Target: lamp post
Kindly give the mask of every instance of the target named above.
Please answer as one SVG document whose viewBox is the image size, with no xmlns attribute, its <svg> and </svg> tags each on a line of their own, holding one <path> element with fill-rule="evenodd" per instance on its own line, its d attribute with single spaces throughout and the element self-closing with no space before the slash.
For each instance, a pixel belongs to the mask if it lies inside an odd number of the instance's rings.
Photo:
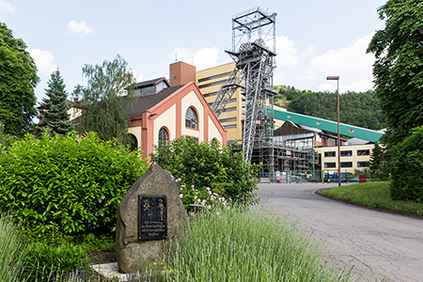
<svg viewBox="0 0 423 282">
<path fill-rule="evenodd" d="M 337 129 L 338 135 L 337 139 L 338 149 L 338 186 L 341 186 L 341 176 L 340 163 L 341 165 L 340 158 L 340 117 L 339 113 L 340 111 L 339 92 L 339 76 L 329 76 L 328 75 L 327 80 L 336 80 L 337 82 Z"/>
</svg>

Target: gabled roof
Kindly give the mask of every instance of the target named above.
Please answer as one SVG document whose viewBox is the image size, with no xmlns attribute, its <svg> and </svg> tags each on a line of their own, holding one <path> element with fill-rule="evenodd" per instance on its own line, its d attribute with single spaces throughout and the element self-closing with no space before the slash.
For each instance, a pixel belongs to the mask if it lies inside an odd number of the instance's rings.
<svg viewBox="0 0 423 282">
<path fill-rule="evenodd" d="M 162 78 L 158 78 L 150 80 L 137 83 L 137 89 L 146 87 L 150 86 L 154 86 L 163 81 L 168 85 L 168 87 L 170 86 L 169 83 L 165 77 L 160 77 Z"/>
<path fill-rule="evenodd" d="M 147 110 L 151 108 L 174 93 L 184 85 L 178 85 L 180 86 L 175 86 L 167 88 L 162 89 L 161 91 L 157 93 L 140 96 L 137 99 L 136 103 L 133 105 L 128 105 L 125 111 L 130 117 L 133 116 L 140 116 L 142 115 L 142 111 Z"/>
</svg>

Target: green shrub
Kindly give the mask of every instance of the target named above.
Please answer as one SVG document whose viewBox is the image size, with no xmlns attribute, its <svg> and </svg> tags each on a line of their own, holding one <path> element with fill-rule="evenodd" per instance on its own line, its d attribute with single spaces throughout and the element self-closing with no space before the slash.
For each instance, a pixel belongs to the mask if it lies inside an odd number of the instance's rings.
<svg viewBox="0 0 423 282">
<path fill-rule="evenodd" d="M 418 202 L 423 202 L 423 125 L 414 129 L 413 130 L 411 135 L 394 147 L 391 151 L 394 152 L 391 164 L 391 174 L 392 180 L 390 188 L 392 200 L 408 200 Z"/>
<path fill-rule="evenodd" d="M 22 223 L 28 231 L 38 235 L 59 233 L 70 234 L 99 231 L 107 232 L 115 228 L 118 206 L 125 193 L 147 169 L 147 160 L 141 160 L 139 152 L 130 152 L 117 142 L 100 140 L 94 133 L 90 133 L 77 140 L 74 134 L 63 137 L 58 136 L 50 137 L 45 134 L 40 139 L 36 139 L 29 135 L 23 140 L 14 143 L 5 154 L 0 155 L 0 212 L 9 212 L 13 219 Z"/>
<path fill-rule="evenodd" d="M 25 264 L 25 268 L 22 276 L 32 281 L 46 281 L 59 280 L 68 274 L 73 272 L 78 268 L 84 268 L 88 266 L 88 260 L 85 251 L 82 247 L 67 243 L 59 246 L 54 246 L 44 243 L 38 242 L 34 242 L 29 245 L 25 252 L 22 253 L 23 260 Z"/>
<path fill-rule="evenodd" d="M 0 219 L 0 281 L 4 282 L 27 281 L 27 280 L 18 279 L 18 275 L 23 271 L 23 265 L 22 256 L 20 256 L 21 249 L 25 249 L 25 245 L 22 238 L 21 234 L 16 227 L 10 220 L 7 216 L 2 216 Z"/>
<path fill-rule="evenodd" d="M 177 179 L 181 178 L 188 187 L 194 186 L 198 191 L 206 192 L 206 187 L 210 187 L 213 191 L 221 191 L 224 198 L 231 198 L 234 202 L 238 202 L 246 204 L 253 204 L 258 201 L 257 194 L 253 192 L 257 187 L 257 181 L 253 179 L 257 175 L 258 167 L 257 165 L 245 163 L 242 152 L 232 152 L 228 146 L 224 148 L 217 142 L 203 142 L 199 143 L 196 139 L 185 136 L 172 140 L 168 146 L 155 146 L 155 152 L 151 154 L 151 160 L 169 172 Z"/>
</svg>

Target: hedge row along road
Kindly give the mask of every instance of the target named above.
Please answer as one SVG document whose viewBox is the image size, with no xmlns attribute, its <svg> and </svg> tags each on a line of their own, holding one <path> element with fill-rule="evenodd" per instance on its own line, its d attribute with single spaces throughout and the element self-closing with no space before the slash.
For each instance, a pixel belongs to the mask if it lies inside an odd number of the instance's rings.
<svg viewBox="0 0 423 282">
<path fill-rule="evenodd" d="M 331 258 L 342 263 L 355 265 L 355 269 L 359 272 L 366 271 L 363 277 L 371 281 L 380 280 L 386 277 L 390 281 L 407 282 L 422 281 L 423 249 L 423 220 L 406 216 L 378 211 L 360 207 L 329 199 L 316 195 L 315 190 L 334 186 L 338 183 L 330 184 L 259 184 L 258 195 L 263 198 L 254 209 L 265 208 L 285 215 L 289 213 L 290 219 L 299 221 L 299 226 L 313 232 L 311 236 L 318 241 L 325 241 Z"/>
</svg>

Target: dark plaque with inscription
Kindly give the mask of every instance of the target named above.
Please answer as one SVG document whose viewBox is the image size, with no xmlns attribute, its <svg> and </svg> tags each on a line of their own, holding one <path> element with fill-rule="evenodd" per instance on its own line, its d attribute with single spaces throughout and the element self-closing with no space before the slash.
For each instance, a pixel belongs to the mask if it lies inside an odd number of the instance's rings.
<svg viewBox="0 0 423 282">
<path fill-rule="evenodd" d="M 167 199 L 165 195 L 138 195 L 138 240 L 158 240 L 167 239 Z"/>
</svg>

